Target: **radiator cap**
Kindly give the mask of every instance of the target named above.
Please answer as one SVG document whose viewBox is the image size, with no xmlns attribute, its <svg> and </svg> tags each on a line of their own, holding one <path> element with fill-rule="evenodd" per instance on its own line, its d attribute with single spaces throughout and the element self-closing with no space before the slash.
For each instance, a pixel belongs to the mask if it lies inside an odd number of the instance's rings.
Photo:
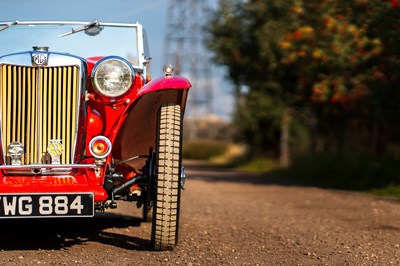
<svg viewBox="0 0 400 266">
<path fill-rule="evenodd" d="M 49 47 L 45 46 L 33 46 L 33 50 L 36 51 L 48 52 L 49 51 Z"/>
</svg>

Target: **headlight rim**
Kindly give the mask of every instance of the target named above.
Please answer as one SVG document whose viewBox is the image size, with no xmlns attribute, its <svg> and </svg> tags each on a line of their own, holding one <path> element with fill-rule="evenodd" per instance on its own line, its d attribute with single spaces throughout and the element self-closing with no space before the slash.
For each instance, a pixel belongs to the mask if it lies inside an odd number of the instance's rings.
<svg viewBox="0 0 400 266">
<path fill-rule="evenodd" d="M 133 67 L 129 62 L 129 61 L 122 57 L 118 56 L 107 56 L 103 58 L 96 62 L 91 73 L 91 81 L 93 89 L 100 95 L 104 98 L 107 99 L 115 99 L 120 98 L 129 93 L 135 83 L 135 71 Z M 112 60 L 117 60 L 121 62 L 126 66 L 129 68 L 131 81 L 129 87 L 128 85 L 128 89 L 121 93 L 117 95 L 109 95 L 105 93 L 100 89 L 98 87 L 97 83 L 95 79 L 95 76 L 100 66 L 106 62 Z"/>
</svg>

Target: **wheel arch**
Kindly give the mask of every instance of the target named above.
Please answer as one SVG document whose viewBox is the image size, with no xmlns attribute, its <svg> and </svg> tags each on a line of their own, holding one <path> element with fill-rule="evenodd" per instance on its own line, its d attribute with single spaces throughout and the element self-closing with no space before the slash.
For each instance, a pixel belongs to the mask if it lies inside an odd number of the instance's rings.
<svg viewBox="0 0 400 266">
<path fill-rule="evenodd" d="M 156 149 L 156 133 L 159 108 L 164 104 L 175 104 L 180 105 L 183 119 L 184 110 L 185 110 L 188 91 L 189 88 L 173 88 L 157 90 L 149 88 L 140 91 L 141 95 L 130 107 L 126 113 L 126 117 L 119 130 L 114 141 L 112 154 L 114 159 L 119 161 L 128 159 L 138 155 L 147 155 L 150 148 Z M 145 159 L 127 161 L 125 164 L 136 169 L 140 169 L 145 163 Z"/>
</svg>

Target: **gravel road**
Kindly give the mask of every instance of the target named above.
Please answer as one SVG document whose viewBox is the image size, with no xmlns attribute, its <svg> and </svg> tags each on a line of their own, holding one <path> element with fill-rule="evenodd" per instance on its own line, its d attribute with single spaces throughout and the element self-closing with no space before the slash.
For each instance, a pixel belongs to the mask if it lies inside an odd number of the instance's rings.
<svg viewBox="0 0 400 266">
<path fill-rule="evenodd" d="M 153 252 L 149 250 L 151 223 L 141 223 L 140 213 L 132 203 L 119 203 L 119 208 L 115 211 L 97 215 L 92 219 L 41 219 L 0 221 L 0 265 L 400 265 L 400 202 L 361 194 L 329 190 L 303 186 L 271 177 L 243 173 L 210 167 L 209 165 L 190 161 L 186 163 L 188 177 L 187 188 L 182 194 L 180 238 L 178 247 L 173 252 Z"/>
</svg>

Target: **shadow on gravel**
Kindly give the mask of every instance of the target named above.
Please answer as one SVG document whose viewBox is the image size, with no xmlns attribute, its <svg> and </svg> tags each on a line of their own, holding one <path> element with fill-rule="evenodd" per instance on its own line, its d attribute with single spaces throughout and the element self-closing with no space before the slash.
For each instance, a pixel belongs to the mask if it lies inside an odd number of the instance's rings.
<svg viewBox="0 0 400 266">
<path fill-rule="evenodd" d="M 13 220 L 15 219 L 0 220 L 0 250 L 59 250 L 88 242 L 95 242 L 132 250 L 150 250 L 150 240 L 114 233 L 102 231 L 109 228 L 127 228 L 130 226 L 140 226 L 141 220 L 138 218 L 110 213 L 104 214 L 96 214 L 94 218 L 85 218 L 25 219 Z"/>
<path fill-rule="evenodd" d="M 297 181 L 288 178 L 280 177 L 275 176 L 270 174 L 256 173 L 252 173 L 240 171 L 233 169 L 218 166 L 208 163 L 208 162 L 188 160 L 183 163 L 185 167 L 187 179 L 197 179 L 212 182 L 229 182 L 246 183 L 258 185 L 273 185 L 296 186 L 300 186 L 305 185 Z"/>
</svg>

